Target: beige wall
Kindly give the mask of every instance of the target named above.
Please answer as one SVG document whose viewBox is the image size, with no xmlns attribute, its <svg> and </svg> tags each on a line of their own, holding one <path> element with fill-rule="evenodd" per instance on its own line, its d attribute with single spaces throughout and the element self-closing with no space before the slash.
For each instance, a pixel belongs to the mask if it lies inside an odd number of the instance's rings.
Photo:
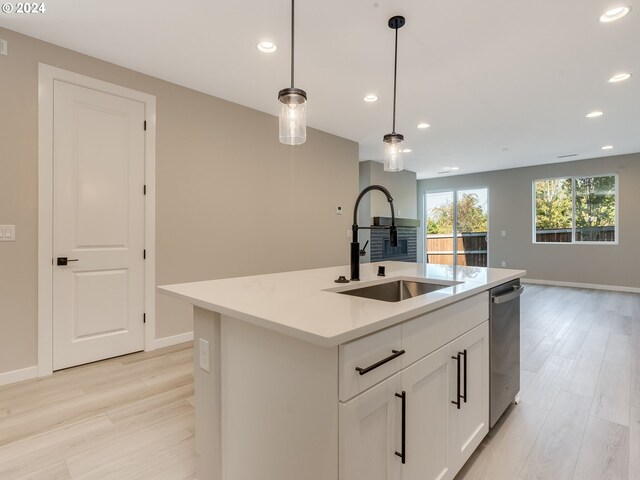
<svg viewBox="0 0 640 480">
<path fill-rule="evenodd" d="M 348 263 L 349 248 L 346 233 L 351 223 L 348 215 L 337 216 L 334 209 L 339 205 L 348 211 L 358 193 L 358 144 L 315 130 L 309 129 L 307 144 L 289 148 L 278 142 L 275 117 L 147 76 L 0 28 L 0 37 L 9 41 L 9 57 L 0 56 L 0 224 L 17 224 L 16 243 L 0 243 L 0 373 L 32 366 L 37 363 L 37 79 L 38 62 L 44 63 L 155 95 L 157 99 L 157 224 L 157 283 L 161 284 L 335 265 Z M 192 330 L 191 311 L 185 304 L 157 296 L 157 339 Z"/>
<path fill-rule="evenodd" d="M 528 269 L 528 278 L 556 281 L 618 286 L 640 288 L 638 243 L 640 238 L 640 154 L 634 154 L 537 166 L 418 181 L 418 202 L 421 218 L 425 191 L 489 187 L 489 267 L 499 267 L 502 261 L 507 261 L 507 267 Z M 532 183 L 535 179 L 569 176 L 583 176 L 619 173 L 619 245 L 554 245 L 532 244 Z M 503 229 L 508 233 L 506 237 L 500 236 Z M 423 253 L 423 243 L 419 247 Z"/>
</svg>

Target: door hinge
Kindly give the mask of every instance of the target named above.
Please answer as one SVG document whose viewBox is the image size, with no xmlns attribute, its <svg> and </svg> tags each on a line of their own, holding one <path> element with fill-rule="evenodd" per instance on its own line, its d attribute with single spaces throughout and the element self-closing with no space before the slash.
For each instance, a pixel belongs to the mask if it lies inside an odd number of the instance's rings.
<svg viewBox="0 0 640 480">
<path fill-rule="evenodd" d="M 147 191 L 147 187 L 145 184 L 143 187 L 143 194 L 146 195 Z"/>
<path fill-rule="evenodd" d="M 144 121 L 144 129 L 146 132 L 147 128 L 147 121 Z"/>
<path fill-rule="evenodd" d="M 143 313 L 143 323 L 146 323 L 146 313 Z"/>
<path fill-rule="evenodd" d="M 144 249 L 143 252 L 143 259 L 146 259 L 146 249 Z"/>
</svg>

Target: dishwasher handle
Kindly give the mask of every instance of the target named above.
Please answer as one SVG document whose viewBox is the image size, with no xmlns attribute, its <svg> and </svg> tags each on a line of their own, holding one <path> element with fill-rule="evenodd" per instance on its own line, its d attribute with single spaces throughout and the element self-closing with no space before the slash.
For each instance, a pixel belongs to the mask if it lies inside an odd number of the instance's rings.
<svg viewBox="0 0 640 480">
<path fill-rule="evenodd" d="M 492 302 L 496 304 L 506 303 L 507 302 L 515 299 L 519 297 L 523 293 L 524 289 L 524 285 L 514 285 L 513 290 L 507 293 L 500 295 L 492 296 Z"/>
</svg>

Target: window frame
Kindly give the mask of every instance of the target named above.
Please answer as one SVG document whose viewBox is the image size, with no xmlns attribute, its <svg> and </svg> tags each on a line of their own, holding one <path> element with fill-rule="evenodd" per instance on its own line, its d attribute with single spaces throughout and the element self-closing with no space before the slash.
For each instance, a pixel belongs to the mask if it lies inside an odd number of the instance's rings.
<svg viewBox="0 0 640 480">
<path fill-rule="evenodd" d="M 619 245 L 619 175 L 615 173 L 607 174 L 583 175 L 570 176 L 572 175 L 553 177 L 539 178 L 532 180 L 532 244 L 537 245 L 606 245 L 615 246 Z M 614 229 L 615 241 L 576 241 L 576 217 L 575 213 L 576 207 L 576 180 L 594 178 L 599 178 L 601 177 L 614 177 L 615 187 L 614 193 L 615 195 L 615 222 Z M 552 180 L 567 180 L 570 179 L 572 188 L 572 213 L 571 242 L 538 242 L 536 239 L 536 223 L 537 218 L 536 211 L 536 182 Z"/>
</svg>

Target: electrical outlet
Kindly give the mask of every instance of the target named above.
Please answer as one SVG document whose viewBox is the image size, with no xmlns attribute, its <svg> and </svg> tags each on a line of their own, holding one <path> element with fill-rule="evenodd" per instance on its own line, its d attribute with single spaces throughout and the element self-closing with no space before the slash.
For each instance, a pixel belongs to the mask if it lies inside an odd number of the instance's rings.
<svg viewBox="0 0 640 480">
<path fill-rule="evenodd" d="M 210 372 L 210 363 L 209 346 L 209 342 L 201 338 L 199 340 L 199 365 L 201 369 L 207 372 Z"/>
<path fill-rule="evenodd" d="M 350 229 L 348 229 L 346 235 L 348 239 L 351 239 L 352 237 L 352 230 Z"/>
<path fill-rule="evenodd" d="M 506 261 L 502 261 L 501 263 L 501 267 L 505 267 L 507 266 Z"/>
<path fill-rule="evenodd" d="M 501 233 L 502 237 L 506 237 L 507 235 L 507 231 L 505 230 L 504 229 Z"/>
<path fill-rule="evenodd" d="M 6 40 L 2 39 L 0 39 L 0 55 L 8 56 L 8 43 Z"/>
</svg>

